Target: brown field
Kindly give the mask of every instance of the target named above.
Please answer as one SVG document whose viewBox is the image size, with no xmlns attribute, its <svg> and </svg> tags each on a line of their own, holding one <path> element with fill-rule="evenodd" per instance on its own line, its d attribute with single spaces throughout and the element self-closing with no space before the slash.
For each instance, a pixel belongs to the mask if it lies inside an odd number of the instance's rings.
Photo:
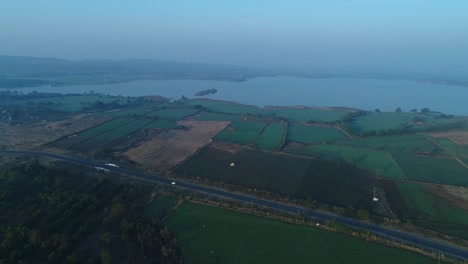
<svg viewBox="0 0 468 264">
<path fill-rule="evenodd" d="M 447 131 L 445 132 L 440 132 L 432 133 L 428 134 L 430 135 L 437 138 L 441 137 L 445 137 L 450 139 L 456 143 L 460 145 L 468 145 L 468 131 Z"/>
<path fill-rule="evenodd" d="M 430 191 L 446 200 L 450 203 L 465 210 L 468 210 L 468 189 L 467 187 L 459 186 L 448 186 L 438 185 L 426 184 L 426 186 Z"/>
<path fill-rule="evenodd" d="M 82 130 L 95 126 L 108 120 L 110 118 L 95 118 L 84 115 L 78 115 L 66 120 L 49 122 L 43 122 L 29 125 L 11 126 L 0 124 L 0 133 L 3 137 L 0 137 L 0 148 L 5 149 L 37 149 L 50 142 L 70 134 L 76 133 Z"/>
<path fill-rule="evenodd" d="M 137 147 L 131 149 L 124 153 L 130 159 L 140 164 L 143 168 L 161 171 L 169 169 L 182 161 L 208 143 L 217 134 L 230 124 L 230 122 L 224 121 L 196 121 L 188 120 L 178 122 L 179 125 L 186 127 L 186 129 L 174 129 L 158 133 L 149 140 L 142 143 Z"/>
</svg>

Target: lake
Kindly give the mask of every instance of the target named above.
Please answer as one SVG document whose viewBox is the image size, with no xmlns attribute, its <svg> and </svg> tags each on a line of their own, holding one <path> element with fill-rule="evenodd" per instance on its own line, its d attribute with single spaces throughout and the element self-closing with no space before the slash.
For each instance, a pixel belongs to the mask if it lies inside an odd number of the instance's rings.
<svg viewBox="0 0 468 264">
<path fill-rule="evenodd" d="M 285 76 L 253 78 L 245 82 L 214 81 L 206 80 L 146 80 L 104 85 L 79 85 L 56 87 L 49 86 L 17 89 L 26 92 L 32 91 L 68 93 L 87 93 L 91 92 L 104 94 L 128 96 L 157 95 L 178 100 L 183 95 L 189 98 L 196 98 L 195 93 L 199 91 L 214 88 L 219 91 L 215 94 L 204 96 L 204 98 L 210 98 L 260 106 L 270 105 L 279 106 L 294 106 L 299 105 L 320 107 L 335 106 L 340 106 L 371 110 L 378 108 L 382 111 L 393 111 L 399 106 L 404 112 L 414 108 L 420 109 L 425 107 L 448 114 L 463 115 L 468 115 L 468 87 L 421 83 L 401 80 L 342 78 L 311 79 Z"/>
</svg>

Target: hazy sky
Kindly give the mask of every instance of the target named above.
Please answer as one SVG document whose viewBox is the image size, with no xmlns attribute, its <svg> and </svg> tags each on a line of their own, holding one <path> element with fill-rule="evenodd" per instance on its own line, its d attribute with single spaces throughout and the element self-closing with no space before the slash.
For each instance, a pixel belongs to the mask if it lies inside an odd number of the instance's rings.
<svg viewBox="0 0 468 264">
<path fill-rule="evenodd" d="M 56 57 L 72 59 L 99 58 L 146 58 L 177 61 L 281 67 L 314 71 L 336 69 L 368 71 L 428 72 L 441 75 L 455 74 L 468 76 L 468 0 L 393 0 L 389 1 L 365 0 L 287 0 L 282 1 L 240 0 L 225 1 L 221 0 L 137 0 L 82 0 L 76 1 L 54 0 L 0 0 L 0 54 Z"/>
</svg>

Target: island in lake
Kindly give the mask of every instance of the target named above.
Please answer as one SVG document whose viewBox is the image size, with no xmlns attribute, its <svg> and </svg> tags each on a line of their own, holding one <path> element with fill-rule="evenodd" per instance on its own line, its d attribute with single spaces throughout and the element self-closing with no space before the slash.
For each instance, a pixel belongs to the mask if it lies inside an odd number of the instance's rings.
<svg viewBox="0 0 468 264">
<path fill-rule="evenodd" d="M 217 91 L 217 89 L 213 88 L 214 89 L 209 89 L 197 92 L 196 94 L 195 92 L 195 96 L 204 96 L 210 94 L 215 94 Z"/>
</svg>

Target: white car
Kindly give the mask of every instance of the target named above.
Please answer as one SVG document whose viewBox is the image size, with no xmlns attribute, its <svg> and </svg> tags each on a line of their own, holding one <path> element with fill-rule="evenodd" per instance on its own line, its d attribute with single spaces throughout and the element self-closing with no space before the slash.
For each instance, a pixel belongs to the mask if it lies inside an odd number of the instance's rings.
<svg viewBox="0 0 468 264">
<path fill-rule="evenodd" d="M 171 182 L 171 185 L 175 185 L 177 183 L 175 182 Z"/>
</svg>

